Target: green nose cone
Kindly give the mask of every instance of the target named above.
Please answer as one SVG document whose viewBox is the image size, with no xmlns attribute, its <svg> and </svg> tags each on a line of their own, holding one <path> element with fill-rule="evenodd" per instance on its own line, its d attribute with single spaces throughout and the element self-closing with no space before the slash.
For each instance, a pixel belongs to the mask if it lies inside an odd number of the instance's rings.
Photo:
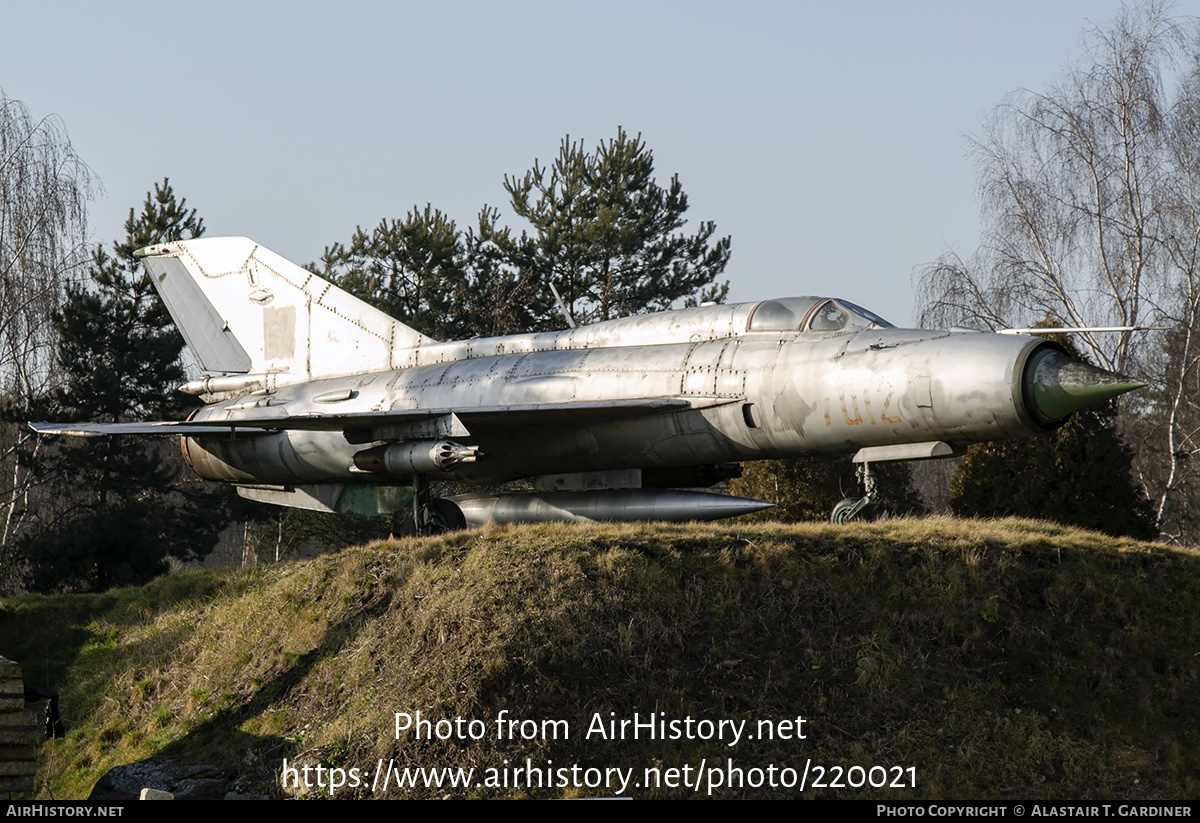
<svg viewBox="0 0 1200 823">
<path fill-rule="evenodd" d="M 1032 394 L 1039 411 L 1049 420 L 1059 420 L 1078 410 L 1098 404 L 1132 390 L 1143 387 L 1145 383 L 1077 361 L 1058 351 L 1047 351 L 1038 358 L 1032 372 Z"/>
</svg>

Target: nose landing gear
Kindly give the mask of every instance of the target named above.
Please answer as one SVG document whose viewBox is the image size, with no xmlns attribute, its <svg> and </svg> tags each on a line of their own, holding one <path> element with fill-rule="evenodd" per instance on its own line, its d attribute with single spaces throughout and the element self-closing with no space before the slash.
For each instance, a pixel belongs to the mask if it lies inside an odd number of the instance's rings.
<svg viewBox="0 0 1200 823">
<path fill-rule="evenodd" d="M 960 456 L 965 453 L 965 448 L 942 441 L 925 442 L 861 448 L 852 460 L 857 464 L 856 475 L 866 494 L 861 498 L 845 498 L 834 507 L 831 517 L 831 522 L 838 525 L 854 520 L 887 520 L 891 513 L 883 507 L 885 499 L 878 490 L 877 476 L 870 466 L 872 462 L 904 461 L 938 459 Z"/>
<path fill-rule="evenodd" d="M 875 504 L 879 498 L 876 472 L 871 469 L 869 462 L 863 461 L 857 466 L 856 473 L 859 482 L 864 488 L 865 495 L 860 498 L 846 498 L 838 502 L 833 509 L 830 520 L 831 524 L 840 525 L 852 521 L 860 522 L 887 518 L 887 511 L 880 512 Z"/>
</svg>

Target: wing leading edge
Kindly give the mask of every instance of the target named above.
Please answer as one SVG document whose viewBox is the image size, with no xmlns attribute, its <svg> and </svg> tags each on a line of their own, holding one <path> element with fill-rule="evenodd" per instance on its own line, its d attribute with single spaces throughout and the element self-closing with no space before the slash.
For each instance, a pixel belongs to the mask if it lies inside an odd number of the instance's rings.
<svg viewBox="0 0 1200 823">
<path fill-rule="evenodd" d="M 739 401 L 729 398 L 648 398 L 632 400 L 554 403 L 451 409 L 418 409 L 336 414 L 258 415 L 186 421 L 151 421 L 132 423 L 29 423 L 38 434 L 89 437 L 130 435 L 153 436 L 196 436 L 236 433 L 253 434 L 284 430 L 344 431 L 357 442 L 375 439 L 388 439 L 388 429 L 442 421 L 448 426 L 461 425 L 466 435 L 473 427 L 488 428 L 564 424 L 580 425 L 716 406 Z"/>
</svg>

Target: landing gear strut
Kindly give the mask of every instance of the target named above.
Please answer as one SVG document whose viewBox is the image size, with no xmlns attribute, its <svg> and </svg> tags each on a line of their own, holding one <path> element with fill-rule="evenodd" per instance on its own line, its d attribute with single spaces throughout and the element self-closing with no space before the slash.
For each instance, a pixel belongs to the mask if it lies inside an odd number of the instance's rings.
<svg viewBox="0 0 1200 823">
<path fill-rule="evenodd" d="M 839 524 L 853 520 L 888 519 L 889 511 L 875 511 L 885 501 L 877 487 L 877 476 L 871 468 L 871 462 L 922 460 L 949 458 L 965 454 L 965 448 L 942 441 L 925 442 L 861 448 L 852 460 L 858 465 L 857 472 L 858 481 L 863 487 L 865 494 L 863 498 L 846 498 L 835 506 L 831 516 L 831 523 Z"/>
<path fill-rule="evenodd" d="M 846 498 L 840 501 L 833 509 L 830 520 L 834 525 L 841 525 L 852 520 L 859 521 L 874 520 L 878 516 L 873 503 L 879 498 L 876 473 L 871 469 L 869 462 L 863 461 L 857 466 L 856 475 L 859 483 L 863 486 L 865 494 L 862 498 Z"/>
<path fill-rule="evenodd" d="M 394 535 L 415 536 L 438 534 L 465 529 L 467 524 L 464 514 L 458 505 L 450 500 L 430 497 L 429 482 L 422 475 L 414 475 L 412 504 L 408 511 L 401 511 L 394 514 L 392 530 Z"/>
</svg>

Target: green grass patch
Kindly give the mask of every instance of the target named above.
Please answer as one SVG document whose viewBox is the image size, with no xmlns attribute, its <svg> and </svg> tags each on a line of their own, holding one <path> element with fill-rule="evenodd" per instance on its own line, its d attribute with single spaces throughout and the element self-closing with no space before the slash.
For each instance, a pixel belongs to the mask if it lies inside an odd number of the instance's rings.
<svg viewBox="0 0 1200 823">
<path fill-rule="evenodd" d="M 1200 796 L 1200 758 L 1195 721 L 1200 713 L 1200 558 L 1194 550 L 1174 549 L 1029 521 L 979 522 L 933 519 L 850 526 L 750 524 L 505 527 L 365 546 L 312 560 L 256 569 L 187 573 L 103 595 L 9 598 L 0 611 L 1 653 L 24 664 L 27 682 L 60 689 L 68 736 L 43 745 L 37 797 L 83 798 L 104 770 L 154 754 L 201 761 L 243 774 L 254 785 L 273 786 L 282 759 L 373 769 L 380 758 L 400 765 L 486 768 L 521 763 L 643 768 L 734 762 L 744 767 L 824 765 L 915 767 L 917 788 L 809 788 L 807 796 L 891 798 L 1186 798 Z M 776 723 L 804 716 L 807 739 L 743 739 L 736 747 L 701 740 L 608 740 L 584 735 L 593 719 L 630 718 L 633 714 Z M 570 738 L 495 739 L 421 741 L 393 735 L 394 713 L 418 711 L 428 719 L 567 720 Z M 384 796 L 580 796 L 604 791 L 514 787 L 378 792 Z M 798 790 L 743 787 L 716 791 L 719 797 L 798 796 Z M 689 788 L 634 789 L 639 797 L 696 796 Z"/>
</svg>

